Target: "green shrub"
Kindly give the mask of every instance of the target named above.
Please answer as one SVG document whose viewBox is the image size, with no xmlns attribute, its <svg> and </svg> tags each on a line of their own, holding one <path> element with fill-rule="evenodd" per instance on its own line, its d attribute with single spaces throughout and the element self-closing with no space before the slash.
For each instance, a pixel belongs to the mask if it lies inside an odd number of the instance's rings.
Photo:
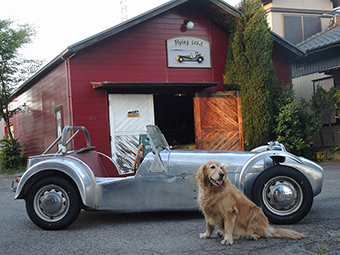
<svg viewBox="0 0 340 255">
<path fill-rule="evenodd" d="M 328 91 L 318 85 L 315 94 L 314 92 L 310 101 L 311 107 L 311 108 L 318 117 L 323 119 L 324 123 L 328 125 L 328 128 L 332 138 L 333 145 L 336 146 L 335 135 L 332 128 L 332 123 L 335 113 L 335 106 L 339 107 L 340 96 L 340 92 L 337 88 L 333 87 L 331 87 Z M 322 147 L 324 147 L 324 140 L 322 134 L 322 132 L 320 132 L 320 139 L 322 143 Z"/>
<path fill-rule="evenodd" d="M 338 147 L 332 147 L 329 149 L 331 153 L 340 154 L 340 146 L 336 146 Z"/>
<path fill-rule="evenodd" d="M 297 101 L 293 92 L 292 85 L 283 86 L 281 95 L 275 102 L 275 110 L 278 111 L 275 118 L 275 124 L 274 131 L 276 135 L 276 139 L 286 147 L 287 151 L 297 155 L 301 155 L 308 158 L 312 158 L 314 150 L 312 146 L 311 137 L 315 132 L 321 128 L 321 121 L 315 114 L 308 112 L 309 105 L 305 100 Z"/>
<path fill-rule="evenodd" d="M 3 173 L 13 172 L 17 171 L 24 166 L 24 158 L 22 154 L 22 144 L 21 146 L 17 139 L 15 139 L 11 140 L 8 136 L 5 136 L 4 138 L 0 140 L 0 144 L 1 148 L 0 153 L 0 172 Z"/>
</svg>

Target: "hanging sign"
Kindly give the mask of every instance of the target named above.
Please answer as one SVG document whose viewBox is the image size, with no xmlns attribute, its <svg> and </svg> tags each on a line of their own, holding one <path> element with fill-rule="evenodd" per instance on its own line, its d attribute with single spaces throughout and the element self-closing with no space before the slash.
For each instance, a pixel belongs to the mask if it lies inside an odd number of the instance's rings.
<svg viewBox="0 0 340 255">
<path fill-rule="evenodd" d="M 201 38 L 195 37 L 176 37 L 167 40 L 167 55 L 168 67 L 183 68 L 211 68 L 210 46 L 209 42 Z"/>
</svg>

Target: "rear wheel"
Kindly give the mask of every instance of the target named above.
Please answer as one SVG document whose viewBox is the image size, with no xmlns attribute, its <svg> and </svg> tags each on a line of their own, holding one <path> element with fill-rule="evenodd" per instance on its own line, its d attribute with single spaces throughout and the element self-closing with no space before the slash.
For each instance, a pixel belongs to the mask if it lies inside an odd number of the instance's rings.
<svg viewBox="0 0 340 255">
<path fill-rule="evenodd" d="M 310 210 L 313 202 L 313 192 L 310 184 L 307 178 L 297 170 L 290 167 L 282 166 L 274 166 L 259 174 L 254 183 L 252 193 L 253 200 L 257 205 L 261 207 L 266 216 L 268 217 L 269 221 L 275 224 L 292 224 L 297 222 L 306 216 Z"/>
<path fill-rule="evenodd" d="M 47 230 L 53 230 L 62 229 L 73 223 L 79 215 L 81 208 L 81 203 L 78 191 L 74 186 L 74 185 L 67 180 L 57 176 L 49 176 L 37 181 L 30 189 L 26 198 L 26 210 L 31 220 L 38 226 Z"/>
</svg>

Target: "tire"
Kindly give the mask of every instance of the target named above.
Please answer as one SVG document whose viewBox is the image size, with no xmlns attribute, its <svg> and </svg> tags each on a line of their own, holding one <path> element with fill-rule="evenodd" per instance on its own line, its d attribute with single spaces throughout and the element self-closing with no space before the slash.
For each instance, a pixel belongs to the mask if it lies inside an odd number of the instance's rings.
<svg viewBox="0 0 340 255">
<path fill-rule="evenodd" d="M 81 208 L 81 203 L 79 194 L 77 189 L 67 180 L 58 176 L 49 176 L 37 181 L 30 189 L 26 197 L 26 210 L 31 220 L 39 227 L 46 230 L 57 230 L 65 228 L 73 223 L 79 215 Z"/>
<path fill-rule="evenodd" d="M 267 217 L 269 221 L 275 224 L 292 224 L 297 222 L 304 218 L 308 213 L 313 203 L 313 192 L 310 184 L 307 178 L 299 171 L 290 167 L 284 166 L 274 166 L 260 173 L 253 184 L 252 193 L 252 199 L 254 203 L 261 207 L 264 213 Z"/>
</svg>

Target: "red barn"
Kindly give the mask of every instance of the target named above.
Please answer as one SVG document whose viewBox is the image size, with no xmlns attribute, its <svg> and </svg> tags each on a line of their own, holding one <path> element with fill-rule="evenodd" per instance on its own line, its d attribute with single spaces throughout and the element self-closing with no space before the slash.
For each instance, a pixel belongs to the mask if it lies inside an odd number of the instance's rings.
<svg viewBox="0 0 340 255">
<path fill-rule="evenodd" d="M 240 124 L 238 96 L 236 92 L 224 92 L 223 79 L 228 46 L 229 33 L 209 18 L 216 15 L 238 16 L 240 12 L 223 1 L 217 0 L 174 0 L 143 14 L 70 46 L 27 81 L 14 93 L 14 99 L 10 106 L 25 105 L 25 111 L 17 115 L 12 119 L 14 134 L 25 147 L 26 156 L 41 154 L 60 133 L 65 125 L 84 126 L 89 130 L 92 144 L 100 151 L 115 158 L 122 167 L 130 165 L 129 160 L 125 158 L 125 151 L 135 151 L 139 142 L 139 135 L 144 133 L 144 126 L 148 124 L 159 125 L 171 145 L 196 143 L 197 148 L 242 150 L 242 132 Z M 276 68 L 278 79 L 286 83 L 290 82 L 288 62 L 292 59 L 301 56 L 303 52 L 277 35 L 273 33 L 274 46 L 273 61 Z M 193 28 L 185 26 L 188 21 L 192 22 Z M 77 148 L 82 141 L 76 141 L 73 147 Z"/>
</svg>

